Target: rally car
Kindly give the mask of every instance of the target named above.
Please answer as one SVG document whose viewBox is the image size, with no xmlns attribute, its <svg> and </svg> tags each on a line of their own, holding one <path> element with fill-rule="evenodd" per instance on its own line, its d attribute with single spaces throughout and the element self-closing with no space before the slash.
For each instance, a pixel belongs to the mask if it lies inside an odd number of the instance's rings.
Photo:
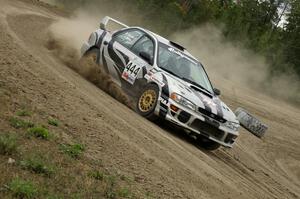
<svg viewBox="0 0 300 199">
<path fill-rule="evenodd" d="M 239 123 L 234 113 L 219 99 L 220 91 L 213 87 L 202 64 L 188 52 L 185 48 L 178 44 L 168 40 L 150 31 L 139 27 L 130 27 L 118 21 L 107 16 L 101 21 L 100 28 L 91 34 L 87 42 L 84 43 L 81 49 L 82 57 L 87 57 L 92 55 L 96 56 L 96 61 L 114 81 L 120 87 L 131 96 L 136 99 L 136 111 L 141 115 L 147 118 L 152 119 L 158 117 L 162 118 L 174 124 L 197 139 L 203 148 L 210 150 L 214 150 L 221 146 L 232 147 L 238 135 Z M 108 25 L 110 21 L 121 26 L 121 28 L 115 31 L 108 30 Z"/>
</svg>

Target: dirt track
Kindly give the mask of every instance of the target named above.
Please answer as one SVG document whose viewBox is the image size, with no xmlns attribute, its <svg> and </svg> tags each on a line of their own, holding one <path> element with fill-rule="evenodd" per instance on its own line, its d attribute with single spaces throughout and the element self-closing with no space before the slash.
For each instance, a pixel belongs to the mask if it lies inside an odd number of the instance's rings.
<svg viewBox="0 0 300 199">
<path fill-rule="evenodd" d="M 55 116 L 73 130 L 64 135 L 65 139 L 72 137 L 82 140 L 88 147 L 86 156 L 93 159 L 102 159 L 105 166 L 137 177 L 139 182 L 135 188 L 141 190 L 149 190 L 162 198 L 296 198 L 300 198 L 300 109 L 251 90 L 234 85 L 218 76 L 213 78 L 218 80 L 215 85 L 220 85 L 224 94 L 223 99 L 234 109 L 240 105 L 259 117 L 271 127 L 262 141 L 242 129 L 235 148 L 231 149 L 222 148 L 214 152 L 207 152 L 198 148 L 184 136 L 170 130 L 166 131 L 142 118 L 84 79 L 61 62 L 45 47 L 49 25 L 55 20 L 60 17 L 54 9 L 34 4 L 30 1 L 0 0 L 0 81 L 17 93 L 20 99 L 26 100 L 39 111 L 49 113 Z"/>
</svg>

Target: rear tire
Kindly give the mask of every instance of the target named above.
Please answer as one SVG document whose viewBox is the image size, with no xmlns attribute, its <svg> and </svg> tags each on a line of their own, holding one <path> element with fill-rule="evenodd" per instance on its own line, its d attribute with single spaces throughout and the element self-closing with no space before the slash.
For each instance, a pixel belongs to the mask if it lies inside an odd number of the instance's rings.
<svg viewBox="0 0 300 199">
<path fill-rule="evenodd" d="M 200 147 L 210 151 L 217 150 L 221 145 L 218 143 L 207 138 L 206 138 L 199 136 L 197 137 L 197 141 Z"/>
<path fill-rule="evenodd" d="M 85 61 L 91 61 L 96 64 L 99 52 L 99 49 L 97 48 L 91 48 L 93 49 L 89 49 L 80 59 L 79 62 L 83 64 L 85 64 Z"/>
<path fill-rule="evenodd" d="M 97 63 L 97 58 L 99 51 L 100 50 L 96 48 L 92 48 L 83 55 L 79 61 L 79 64 L 77 68 L 76 67 L 76 71 L 84 77 L 92 82 L 96 81 L 97 76 L 95 75 L 98 74 L 100 69 L 100 68 L 98 64 Z"/>
<path fill-rule="evenodd" d="M 140 93 L 137 99 L 136 107 L 137 113 L 146 118 L 152 121 L 156 120 L 158 117 L 154 114 L 155 108 L 157 104 L 159 95 L 159 90 L 157 86 L 152 84 L 149 84 L 145 86 Z"/>
</svg>

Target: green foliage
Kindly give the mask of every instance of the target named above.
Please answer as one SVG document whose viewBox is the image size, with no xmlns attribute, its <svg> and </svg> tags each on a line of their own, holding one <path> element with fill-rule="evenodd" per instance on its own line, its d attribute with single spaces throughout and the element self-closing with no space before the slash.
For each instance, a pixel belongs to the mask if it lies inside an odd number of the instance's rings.
<svg viewBox="0 0 300 199">
<path fill-rule="evenodd" d="M 19 116 L 23 117 L 27 116 L 31 116 L 31 112 L 30 112 L 26 110 L 21 110 L 17 111 L 16 115 Z"/>
<path fill-rule="evenodd" d="M 72 158 L 76 159 L 80 157 L 80 156 L 83 152 L 85 149 L 85 147 L 81 144 L 76 144 L 68 145 L 62 144 L 60 147 L 63 152 Z"/>
<path fill-rule="evenodd" d="M 106 197 L 109 199 L 115 199 L 117 197 L 117 193 L 115 191 L 116 180 L 116 176 L 112 175 L 109 175 L 105 177 L 106 182 L 108 186 L 105 192 Z"/>
<path fill-rule="evenodd" d="M 27 132 L 29 134 L 27 135 L 33 136 L 37 138 L 39 138 L 47 140 L 49 139 L 50 135 L 49 131 L 46 128 L 42 127 L 31 127 L 33 128 L 29 128 Z"/>
<path fill-rule="evenodd" d="M 15 117 L 11 117 L 9 121 L 11 126 L 17 129 L 24 128 L 29 128 L 34 126 L 34 124 L 32 122 L 26 121 L 23 120 Z"/>
<path fill-rule="evenodd" d="M 88 176 L 96 180 L 98 180 L 102 181 L 104 178 L 104 173 L 99 171 L 92 171 L 88 173 Z"/>
<path fill-rule="evenodd" d="M 105 194 L 108 199 L 115 199 L 117 196 L 117 194 L 114 190 L 110 189 L 108 190 L 107 190 Z"/>
<path fill-rule="evenodd" d="M 54 167 L 50 165 L 47 165 L 47 164 L 44 159 L 40 156 L 34 155 L 36 156 L 33 156 L 21 161 L 20 164 L 23 169 L 26 169 L 38 174 L 43 174 L 47 176 L 51 176 L 54 172 Z"/>
<path fill-rule="evenodd" d="M 1 134 L 0 137 L 0 154 L 5 155 L 10 155 L 17 151 L 17 146 L 16 137 L 14 135 L 10 134 Z"/>
<path fill-rule="evenodd" d="M 286 30 L 283 32 L 283 36 L 281 41 L 284 42 L 283 44 L 284 59 L 285 63 L 288 63 L 290 67 L 294 69 L 300 77 L 300 24 L 300 4 L 298 0 L 291 0 L 291 8 L 290 12 L 288 16 L 288 22 L 286 26 Z"/>
<path fill-rule="evenodd" d="M 54 126 L 58 127 L 59 125 L 59 121 L 54 119 L 48 119 L 48 124 Z"/>
<path fill-rule="evenodd" d="M 46 199 L 63 199 L 63 197 L 53 194 L 48 194 L 50 195 L 46 196 Z"/>
<path fill-rule="evenodd" d="M 33 185 L 33 183 L 29 181 L 25 181 L 21 179 L 17 178 L 13 180 L 12 181 L 9 185 L 9 188 L 12 192 L 15 197 L 24 199 L 28 199 L 35 198 L 38 192 L 37 188 Z"/>
<path fill-rule="evenodd" d="M 131 193 L 128 188 L 124 187 L 126 188 L 120 188 L 122 189 L 118 190 L 118 195 L 119 197 L 128 198 L 131 196 Z"/>
<path fill-rule="evenodd" d="M 147 191 L 149 192 L 146 192 L 145 196 L 146 194 L 146 199 L 154 198 L 154 197 L 151 192 Z"/>
</svg>

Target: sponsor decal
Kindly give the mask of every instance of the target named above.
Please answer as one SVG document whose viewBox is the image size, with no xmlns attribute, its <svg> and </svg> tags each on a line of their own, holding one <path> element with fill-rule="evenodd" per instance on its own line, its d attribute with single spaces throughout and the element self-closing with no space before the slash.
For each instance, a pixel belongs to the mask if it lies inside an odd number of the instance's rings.
<svg viewBox="0 0 300 199">
<path fill-rule="evenodd" d="M 160 99 L 161 103 L 166 104 L 168 104 L 168 101 L 162 98 Z"/>
<path fill-rule="evenodd" d="M 141 69 L 142 68 L 140 64 L 134 59 L 135 60 L 130 61 L 125 68 L 122 74 L 122 78 L 124 79 L 131 84 L 134 84 L 135 81 L 139 72 Z"/>
<path fill-rule="evenodd" d="M 182 58 L 186 58 L 187 59 L 195 64 L 198 64 L 193 60 L 191 59 L 187 56 L 181 52 L 171 47 L 169 47 L 168 50 L 173 53 L 174 53 Z"/>
<path fill-rule="evenodd" d="M 161 82 L 157 79 L 155 78 L 157 77 L 151 76 L 150 79 L 151 80 L 155 82 L 162 87 L 166 85 L 162 82 Z"/>
<path fill-rule="evenodd" d="M 154 82 L 158 84 L 159 86 L 164 87 L 165 85 L 166 84 L 157 79 L 154 75 L 154 72 L 153 74 L 150 70 L 144 77 L 146 79 Z"/>
</svg>

